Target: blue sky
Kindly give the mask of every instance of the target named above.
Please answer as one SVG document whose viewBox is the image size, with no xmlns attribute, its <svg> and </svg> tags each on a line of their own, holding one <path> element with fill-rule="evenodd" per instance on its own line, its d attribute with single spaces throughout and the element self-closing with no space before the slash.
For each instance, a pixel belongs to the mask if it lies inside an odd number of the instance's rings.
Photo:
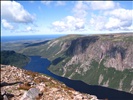
<svg viewBox="0 0 133 100">
<path fill-rule="evenodd" d="M 26 35 L 30 35 L 57 34 L 86 34 L 105 33 L 128 32 L 129 32 L 133 31 L 133 2 L 131 1 L 1 1 L 1 35 L 4 36 Z"/>
</svg>

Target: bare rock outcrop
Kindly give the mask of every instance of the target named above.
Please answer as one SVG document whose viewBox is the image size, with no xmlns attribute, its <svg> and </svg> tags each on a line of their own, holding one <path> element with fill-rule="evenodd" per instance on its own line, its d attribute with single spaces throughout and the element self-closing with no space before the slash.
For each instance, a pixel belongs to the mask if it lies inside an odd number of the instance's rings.
<svg viewBox="0 0 133 100">
<path fill-rule="evenodd" d="M 55 80 L 50 77 L 37 73 L 29 71 L 24 70 L 13 66 L 7 65 L 1 65 L 1 100 L 98 100 L 96 96 L 88 94 L 85 94 L 78 92 Z"/>
<path fill-rule="evenodd" d="M 75 39 L 77 40 L 72 40 L 70 47 L 68 49 L 67 48 L 66 55 L 70 56 L 73 55 L 70 61 L 65 65 L 68 66 L 75 64 L 81 64 L 86 62 L 87 61 L 89 65 L 87 66 L 89 66 L 92 61 L 93 60 L 97 60 L 95 61 L 100 62 L 101 59 L 103 59 L 105 60 L 104 65 L 106 67 L 111 67 L 116 69 L 117 70 L 123 71 L 125 69 L 131 69 L 133 66 L 133 35 L 129 36 L 127 35 L 122 35 L 124 34 L 120 35 L 114 35 L 104 36 L 104 35 L 100 37 L 98 36 L 94 36 L 82 37 Z M 85 65 L 84 63 L 84 68 L 86 68 Z M 132 40 L 127 40 L 127 39 L 131 39 Z"/>
</svg>

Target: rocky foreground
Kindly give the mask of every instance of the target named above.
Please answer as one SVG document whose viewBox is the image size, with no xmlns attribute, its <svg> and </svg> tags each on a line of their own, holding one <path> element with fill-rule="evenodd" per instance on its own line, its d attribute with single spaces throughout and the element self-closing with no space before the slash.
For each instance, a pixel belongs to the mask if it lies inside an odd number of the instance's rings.
<svg viewBox="0 0 133 100">
<path fill-rule="evenodd" d="M 21 69 L 13 66 L 8 65 L 1 65 L 1 95 L 0 100 L 98 100 L 96 96 L 88 94 L 84 94 L 76 91 L 57 81 L 47 76 L 37 73 Z"/>
</svg>

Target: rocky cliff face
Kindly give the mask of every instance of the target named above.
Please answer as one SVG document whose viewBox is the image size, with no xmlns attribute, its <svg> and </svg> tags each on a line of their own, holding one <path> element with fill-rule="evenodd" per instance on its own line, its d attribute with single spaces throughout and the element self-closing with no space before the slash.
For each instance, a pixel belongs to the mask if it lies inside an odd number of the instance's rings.
<svg viewBox="0 0 133 100">
<path fill-rule="evenodd" d="M 106 36 L 102 35 L 104 36 L 90 36 L 86 37 L 78 38 L 77 39 L 72 41 L 70 46 L 67 50 L 66 53 L 68 56 L 73 55 L 71 61 L 70 59 L 69 65 L 74 64 L 82 63 L 86 61 L 88 65 L 91 62 L 92 60 L 93 59 L 100 63 L 101 60 L 105 59 L 104 65 L 107 67 L 111 67 L 121 71 L 125 69 L 131 69 L 133 66 L 133 35 L 129 36 L 123 35 L 118 36 L 116 35 L 110 35 Z M 128 39 L 131 38 L 131 40 L 125 40 Z"/>
<path fill-rule="evenodd" d="M 87 94 L 84 94 L 76 91 L 53 79 L 47 76 L 37 73 L 24 70 L 21 69 L 13 66 L 1 65 L 1 100 L 98 100 L 96 96 Z"/>
<path fill-rule="evenodd" d="M 69 44 L 68 48 L 64 51 L 65 56 L 67 57 L 63 59 L 64 60 L 57 62 L 59 63 L 53 66 L 52 64 L 49 69 L 54 73 L 60 75 L 64 77 L 67 77 L 71 79 L 76 79 L 81 80 L 89 84 L 107 86 L 105 87 L 110 87 L 116 89 L 123 90 L 128 92 L 133 93 L 133 66 L 133 34 L 115 34 L 113 35 L 104 35 L 88 36 L 80 37 L 76 39 L 73 39 Z M 126 82 L 128 81 L 129 83 Z"/>
</svg>

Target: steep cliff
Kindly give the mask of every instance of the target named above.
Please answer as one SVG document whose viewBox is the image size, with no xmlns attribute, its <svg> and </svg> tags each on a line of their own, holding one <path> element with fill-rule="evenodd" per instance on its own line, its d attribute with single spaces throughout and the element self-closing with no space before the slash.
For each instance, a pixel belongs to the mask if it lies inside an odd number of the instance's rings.
<svg viewBox="0 0 133 100">
<path fill-rule="evenodd" d="M 51 65 L 49 69 L 54 73 L 68 78 L 73 79 L 81 80 L 89 84 L 107 86 L 105 87 L 110 87 L 116 89 L 123 90 L 128 92 L 133 93 L 133 44 L 133 34 L 116 34 L 114 35 L 102 35 L 90 36 L 80 37 L 71 41 L 70 45 L 66 51 L 64 52 L 65 56 L 64 58 L 55 65 Z"/>
</svg>

